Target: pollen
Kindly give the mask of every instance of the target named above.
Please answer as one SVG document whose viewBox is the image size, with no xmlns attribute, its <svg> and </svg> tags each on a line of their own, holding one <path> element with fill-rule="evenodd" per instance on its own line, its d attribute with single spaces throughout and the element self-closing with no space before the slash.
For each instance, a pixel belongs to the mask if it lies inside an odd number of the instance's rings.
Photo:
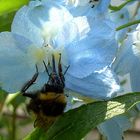
<svg viewBox="0 0 140 140">
<path fill-rule="evenodd" d="M 37 62 L 43 61 L 44 60 L 46 56 L 44 51 L 42 50 L 44 49 L 39 48 L 35 50 L 32 51 L 34 52 L 32 52 L 35 59 L 36 61 L 37 59 Z"/>
<path fill-rule="evenodd" d="M 37 49 L 37 52 L 36 50 L 33 52 L 36 59 L 39 60 L 39 61 L 44 59 L 45 58 L 45 54 L 43 50 L 44 49 L 39 49 L 41 48 Z"/>
<path fill-rule="evenodd" d="M 30 55 L 35 62 L 38 63 L 42 63 L 42 61 L 46 59 L 47 55 L 47 51 L 45 47 L 38 48 L 36 47 L 29 47 L 28 51 L 28 55 L 29 53 Z"/>
</svg>

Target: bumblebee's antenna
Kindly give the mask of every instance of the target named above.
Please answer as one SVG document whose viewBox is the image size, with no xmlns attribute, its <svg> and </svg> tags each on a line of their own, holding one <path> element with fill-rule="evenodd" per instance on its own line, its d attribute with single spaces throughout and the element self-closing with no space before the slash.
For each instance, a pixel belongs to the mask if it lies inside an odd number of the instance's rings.
<svg viewBox="0 0 140 140">
<path fill-rule="evenodd" d="M 52 72 L 56 73 L 55 60 L 53 53 L 52 56 L 52 69 L 53 67 Z"/>
<path fill-rule="evenodd" d="M 58 66 L 59 75 L 62 74 L 62 70 L 61 59 L 61 53 L 58 55 L 60 55 L 59 59 Z"/>
<path fill-rule="evenodd" d="M 50 76 L 47 66 L 44 60 L 43 63 L 45 67 L 46 71 L 48 75 L 49 76 Z"/>
<path fill-rule="evenodd" d="M 71 65 L 68 65 L 63 75 L 65 75 L 67 72 L 70 66 Z"/>
</svg>

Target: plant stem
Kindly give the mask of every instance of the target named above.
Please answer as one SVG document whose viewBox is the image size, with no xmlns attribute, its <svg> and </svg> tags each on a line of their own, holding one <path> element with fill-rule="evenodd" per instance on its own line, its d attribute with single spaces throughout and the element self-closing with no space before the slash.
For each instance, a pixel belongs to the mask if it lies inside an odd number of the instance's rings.
<svg viewBox="0 0 140 140">
<path fill-rule="evenodd" d="M 104 140 L 103 135 L 99 133 L 99 140 Z"/>
<path fill-rule="evenodd" d="M 116 28 L 116 31 L 118 31 L 128 27 L 136 24 L 140 23 L 140 20 L 136 20 L 131 22 L 130 22 L 126 24 L 120 26 Z"/>
<path fill-rule="evenodd" d="M 11 140 L 16 140 L 16 106 L 13 110 L 12 119 L 12 127 Z"/>
<path fill-rule="evenodd" d="M 115 11 L 119 11 L 120 10 L 126 5 L 130 2 L 132 2 L 132 0 L 128 0 L 122 4 L 118 6 L 115 6 L 109 5 L 109 9 Z"/>
</svg>

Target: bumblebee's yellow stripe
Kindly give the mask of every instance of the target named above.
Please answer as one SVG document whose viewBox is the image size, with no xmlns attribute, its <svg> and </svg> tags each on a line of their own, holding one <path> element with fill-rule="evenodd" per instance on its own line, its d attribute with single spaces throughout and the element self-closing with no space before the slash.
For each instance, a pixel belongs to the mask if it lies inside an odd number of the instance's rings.
<svg viewBox="0 0 140 140">
<path fill-rule="evenodd" d="M 47 100 L 45 101 L 50 100 L 56 100 L 57 102 L 66 103 L 66 99 L 64 94 L 63 93 L 59 93 L 59 95 L 57 92 L 57 94 L 53 92 L 48 92 L 46 93 L 40 93 L 40 97 L 39 95 L 40 100 Z"/>
</svg>

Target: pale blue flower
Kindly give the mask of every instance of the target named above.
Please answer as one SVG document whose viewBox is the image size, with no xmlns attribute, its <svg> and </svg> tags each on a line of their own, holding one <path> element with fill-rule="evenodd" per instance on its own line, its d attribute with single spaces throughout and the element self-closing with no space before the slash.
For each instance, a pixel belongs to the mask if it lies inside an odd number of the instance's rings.
<svg viewBox="0 0 140 140">
<path fill-rule="evenodd" d="M 122 76 L 126 74 L 131 72 L 133 70 L 134 62 L 136 62 L 135 59 L 137 59 L 135 55 L 134 56 L 133 47 L 132 49 L 133 44 L 132 39 L 130 34 L 129 36 L 124 42 L 119 49 L 118 54 L 115 61 L 113 65 L 115 71 L 118 75 Z"/>
<path fill-rule="evenodd" d="M 70 67 L 65 77 L 66 88 L 79 93 L 83 95 L 99 99 L 104 99 L 109 98 L 115 96 L 120 89 L 119 82 L 116 75 L 111 68 L 112 61 L 114 60 L 118 46 L 115 39 L 115 31 L 114 24 L 110 20 L 104 19 L 92 19 L 93 23 L 89 21 L 88 16 L 85 15 L 76 17 L 73 15 L 59 2 L 48 0 L 46 1 L 34 1 L 30 2 L 29 6 L 25 6 L 20 9 L 17 13 L 12 24 L 12 32 L 10 33 L 7 32 L 1 33 L 0 38 L 0 58 L 1 69 L 0 72 L 0 81 L 2 88 L 10 92 L 14 92 L 19 91 L 25 82 L 31 79 L 31 78 L 35 72 L 35 65 L 37 64 L 40 73 L 38 79 L 34 85 L 33 90 L 43 85 L 47 81 L 48 77 L 46 73 L 42 62 L 45 61 L 47 66 L 48 61 L 51 61 L 51 55 L 54 54 L 57 59 L 60 52 L 62 54 L 62 58 L 63 72 L 67 66 L 70 65 Z"/>
<path fill-rule="evenodd" d="M 117 58 L 113 66 L 115 71 L 118 75 L 123 76 L 126 74 L 128 74 L 130 75 L 130 79 L 131 87 L 133 92 L 139 92 L 140 90 L 140 80 L 139 76 L 140 66 L 140 35 L 140 25 L 135 29 L 137 30 L 129 34 L 127 39 L 126 39 L 124 43 L 121 47 L 118 54 Z"/>
<path fill-rule="evenodd" d="M 128 9 L 124 8 L 120 10 L 119 11 L 110 13 L 109 16 L 112 21 L 116 24 L 116 28 L 129 22 L 130 18 L 129 14 Z M 125 28 L 119 31 L 118 30 L 116 36 L 118 40 L 118 41 L 122 41 L 126 36 L 129 28 Z"/>
<path fill-rule="evenodd" d="M 83 16 L 87 15 L 88 16 L 100 18 L 98 17 L 105 15 L 107 13 L 109 4 L 110 4 L 111 0 L 105 0 L 107 1 L 102 0 L 94 1 L 96 0 L 89 1 L 91 0 L 54 0 L 52 1 L 56 1 L 56 2 L 61 4 L 68 8 L 69 10 L 72 14 L 72 15 L 76 16 L 80 16 L 84 15 Z M 41 0 L 44 1 L 48 1 L 46 0 Z"/>
<path fill-rule="evenodd" d="M 137 26 L 135 33 L 134 31 L 131 37 L 132 37 L 131 45 L 133 58 L 131 62 L 129 63 L 132 63 L 131 66 L 130 76 L 132 89 L 134 92 L 140 92 L 140 80 L 139 76 L 140 66 L 140 25 L 139 23 L 138 28 Z"/>
<path fill-rule="evenodd" d="M 113 140 L 111 139 L 116 140 L 123 140 L 123 132 L 130 128 L 131 126 L 131 124 L 129 118 L 126 116 L 116 116 L 118 117 L 113 117 L 113 118 L 109 120 L 104 122 L 105 123 L 100 123 L 102 124 L 98 125 L 98 129 L 101 133 L 102 134 L 108 139 L 106 140 Z"/>
<path fill-rule="evenodd" d="M 117 50 L 117 46 L 118 46 L 115 39 L 115 27 L 113 23 L 109 20 L 103 19 L 105 20 L 94 20 L 93 24 L 91 25 L 90 26 L 91 30 L 89 32 L 87 37 L 77 42 L 74 42 L 69 45 L 66 50 L 66 53 L 69 59 L 70 67 L 67 73 L 66 81 L 66 85 L 68 89 L 81 93 L 82 95 L 92 97 L 98 99 L 105 99 L 110 98 L 115 96 L 116 94 L 120 89 L 119 84 L 119 80 L 118 82 L 117 77 L 110 67 L 112 62 L 116 55 Z M 70 55 L 73 54 L 73 56 Z"/>
<path fill-rule="evenodd" d="M 103 13 L 107 12 L 109 5 L 111 1 L 112 0 L 105 0 L 107 1 L 103 0 L 99 0 L 99 4 L 97 6 L 97 11 L 98 9 L 99 13 Z"/>
<path fill-rule="evenodd" d="M 67 0 L 67 6 L 72 14 L 76 16 L 86 15 L 93 18 L 97 17 L 99 20 L 100 16 L 101 16 L 105 15 L 108 10 L 108 6 L 109 6 L 111 0 L 105 0 L 107 1 L 102 0 L 96 1 L 92 0 L 92 2 L 89 1 L 91 0 Z"/>
<path fill-rule="evenodd" d="M 132 32 L 128 34 L 128 36 L 121 47 L 120 47 L 115 63 L 113 65 L 115 72 L 121 77 L 125 77 L 125 81 L 126 79 L 128 84 L 130 81 L 130 85 L 127 84 L 127 89 L 124 88 L 124 92 L 120 94 L 124 94 L 132 92 L 140 92 L 140 26 L 139 24 L 135 31 Z M 137 108 L 140 109 L 140 104 L 137 104 Z M 131 87 L 128 87 L 129 86 Z"/>
<path fill-rule="evenodd" d="M 117 91 L 121 90 L 120 89 L 119 84 L 119 81 L 116 81 L 117 77 L 110 68 L 107 68 L 107 69 L 100 71 L 102 72 L 97 72 L 93 73 L 88 76 L 83 78 L 79 78 L 71 76 L 72 75 L 67 74 L 66 79 L 66 87 L 70 90 L 75 91 L 82 95 L 90 97 L 97 99 L 108 99 L 113 97 L 116 96 Z M 117 82 L 118 84 L 116 84 Z"/>
<path fill-rule="evenodd" d="M 7 32 L 1 33 L 0 38 L 1 41 L 0 46 L 0 62 L 1 66 L 0 75 L 0 81 L 2 88 L 10 92 L 14 92 L 19 91 L 25 82 L 31 79 L 31 78 L 35 72 L 35 65 L 37 64 L 40 72 L 44 72 L 45 68 L 42 62 L 44 61 L 48 63 L 49 59 L 51 59 L 51 54 L 56 52 L 60 53 L 64 51 L 64 47 L 68 42 L 68 44 L 73 41 L 78 37 L 80 33 L 77 29 L 77 23 L 73 20 L 75 20 L 71 14 L 65 8 L 58 4 L 53 2 L 48 4 L 37 1 L 32 1 L 29 6 L 25 6 L 18 11 L 14 19 L 12 26 L 12 33 Z M 46 82 L 45 78 L 43 78 L 48 76 L 40 74 L 40 76 L 38 79 L 40 82 L 37 81 L 38 84 L 42 86 L 43 79 Z M 79 21 L 82 22 L 83 18 Z"/>
<path fill-rule="evenodd" d="M 138 11 L 135 17 L 136 20 L 139 20 L 140 18 L 140 9 L 138 9 Z"/>
</svg>

